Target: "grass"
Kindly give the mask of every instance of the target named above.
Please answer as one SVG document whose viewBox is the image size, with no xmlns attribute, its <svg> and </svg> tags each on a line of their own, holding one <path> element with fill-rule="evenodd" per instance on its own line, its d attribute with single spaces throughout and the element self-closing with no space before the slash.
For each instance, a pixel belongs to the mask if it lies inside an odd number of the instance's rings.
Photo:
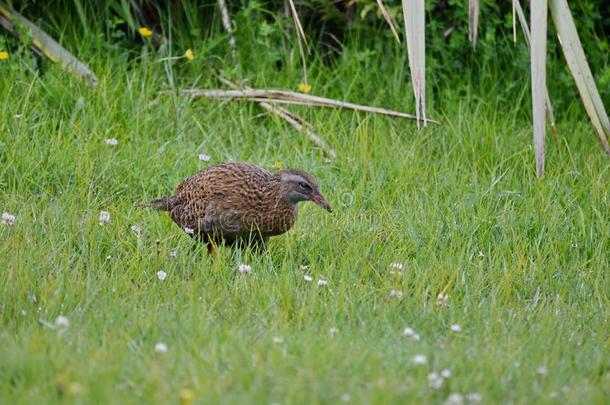
<svg viewBox="0 0 610 405">
<path fill-rule="evenodd" d="M 610 395 L 608 301 L 610 255 L 609 166 L 581 109 L 558 113 L 562 143 L 556 151 L 550 144 L 545 179 L 535 178 L 526 82 L 516 93 L 476 94 L 469 85 L 451 84 L 435 89 L 431 115 L 444 123 L 419 132 L 413 123 L 368 115 L 297 108 L 338 152 L 338 160 L 328 163 L 304 136 L 250 104 L 190 100 L 159 92 L 172 86 L 220 87 L 210 74 L 215 41 L 194 45 L 196 63 L 163 64 L 153 53 L 136 54 L 128 62 L 119 49 L 102 54 L 97 43 L 85 41 L 74 47 L 89 60 L 99 79 L 99 89 L 91 91 L 54 66 L 37 76 L 17 55 L 0 65 L 0 91 L 6 101 L 0 105 L 0 209 L 17 215 L 15 226 L 0 226 L 0 403 L 176 403 L 192 394 L 194 403 L 334 403 L 349 395 L 354 403 L 443 403 L 451 393 L 480 393 L 484 403 L 607 403 Z M 162 214 L 136 208 L 135 203 L 170 193 L 180 181 L 203 167 L 229 160 L 250 161 L 271 169 L 276 161 L 313 172 L 335 212 L 331 215 L 312 205 L 304 205 L 294 230 L 273 239 L 265 256 L 226 250 L 212 260 Z M 412 111 L 411 90 L 400 59 L 377 72 L 375 54 L 357 63 L 358 48 L 348 48 L 333 67 L 313 66 L 309 75 L 315 93 L 356 102 Z M 293 49 L 284 68 L 278 71 L 264 59 L 266 43 L 249 44 L 241 37 L 245 73 L 255 85 L 294 88 L 299 83 L 298 56 Z M 428 389 L 427 374 L 447 369 L 452 373 L 439 390 Z M 66 331 L 44 326 L 62 315 L 70 320 Z M 97 219 L 101 210 L 110 211 L 111 223 L 99 226 Z M 408 325 L 421 336 L 420 342 L 401 335 Z M 412 358 L 420 353 L 428 357 L 426 366 L 413 365 Z M 389 272 L 393 261 L 405 264 L 400 276 Z M 241 262 L 252 265 L 250 276 L 235 271 Z M 448 294 L 447 306 L 436 305 L 439 292 Z M 156 342 L 168 344 L 165 355 L 154 351 Z M 140 237 L 129 229 L 134 223 L 144 228 Z M 155 275 L 160 268 L 169 274 L 163 283 Z M 199 162 L 198 153 L 210 154 L 212 162 Z M 118 138 L 118 146 L 105 145 L 106 138 Z M 315 285 L 320 277 L 328 279 L 328 286 Z M 402 291 L 402 298 L 390 297 L 391 290 Z M 452 323 L 461 325 L 460 333 L 450 331 Z"/>
</svg>

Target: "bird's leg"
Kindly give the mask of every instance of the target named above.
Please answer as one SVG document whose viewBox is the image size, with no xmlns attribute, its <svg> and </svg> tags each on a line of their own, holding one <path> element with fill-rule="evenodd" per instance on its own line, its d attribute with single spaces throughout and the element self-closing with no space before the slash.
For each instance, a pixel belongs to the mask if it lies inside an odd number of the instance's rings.
<svg viewBox="0 0 610 405">
<path fill-rule="evenodd" d="M 253 246 L 253 251 L 257 253 L 258 254 L 262 254 L 265 252 L 268 239 L 264 237 L 260 236 L 262 237 L 257 237 L 253 239 L 252 248 Z"/>
<path fill-rule="evenodd" d="M 214 245 L 212 242 L 209 242 L 207 245 L 207 249 L 208 253 L 210 256 L 214 256 L 216 252 Z"/>
</svg>

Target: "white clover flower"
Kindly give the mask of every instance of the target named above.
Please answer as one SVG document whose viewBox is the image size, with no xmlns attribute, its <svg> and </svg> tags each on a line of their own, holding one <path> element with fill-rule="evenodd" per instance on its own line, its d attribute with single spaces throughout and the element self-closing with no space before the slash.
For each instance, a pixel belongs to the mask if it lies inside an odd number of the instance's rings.
<svg viewBox="0 0 610 405">
<path fill-rule="evenodd" d="M 473 392 L 468 394 L 467 394 L 466 398 L 469 403 L 474 404 L 478 404 L 482 402 L 482 395 L 478 392 Z"/>
<path fill-rule="evenodd" d="M 441 376 L 446 379 L 451 377 L 452 374 L 450 370 L 449 369 L 445 369 L 441 371 Z"/>
<path fill-rule="evenodd" d="M 193 228 L 185 227 L 184 230 L 187 234 L 194 234 L 194 230 Z"/>
<path fill-rule="evenodd" d="M 417 355 L 415 355 L 412 359 L 412 363 L 415 365 L 426 365 L 427 363 L 427 359 L 425 355 L 419 354 Z"/>
<path fill-rule="evenodd" d="M 68 328 L 69 326 L 69 319 L 66 317 L 62 315 L 61 315 L 56 318 L 55 323 L 54 323 L 56 328 L 64 330 Z"/>
<path fill-rule="evenodd" d="M 404 275 L 403 274 L 404 265 L 401 263 L 395 262 L 390 264 L 390 269 L 389 273 L 393 275 L 400 276 Z"/>
<path fill-rule="evenodd" d="M 342 402 L 350 402 L 351 400 L 351 395 L 347 393 L 343 393 L 340 398 Z"/>
<path fill-rule="evenodd" d="M 462 330 L 460 325 L 458 324 L 452 324 L 450 327 L 451 331 L 458 333 Z"/>
<path fill-rule="evenodd" d="M 536 372 L 541 375 L 544 376 L 545 376 L 548 374 L 548 370 L 547 367 L 543 366 L 541 366 L 537 368 Z"/>
<path fill-rule="evenodd" d="M 433 373 L 429 373 L 427 377 L 428 385 L 431 389 L 437 390 L 441 388 L 443 384 L 444 380 L 442 376 L 435 372 L 431 372 Z"/>
<path fill-rule="evenodd" d="M 391 290 L 389 293 L 389 297 L 394 298 L 402 298 L 403 294 L 401 291 L 397 290 Z"/>
<path fill-rule="evenodd" d="M 449 294 L 439 293 L 437 297 L 437 305 L 440 306 L 447 306 L 447 301 L 449 297 Z"/>
<path fill-rule="evenodd" d="M 479 251 L 478 254 L 479 257 L 484 257 L 485 256 L 483 252 L 481 251 Z"/>
<path fill-rule="evenodd" d="M 111 219 L 110 213 L 107 211 L 100 211 L 99 218 L 99 224 L 102 225 L 108 223 L 110 223 Z"/>
<path fill-rule="evenodd" d="M 106 145 L 114 146 L 118 145 L 118 140 L 114 138 L 108 138 L 110 139 L 106 139 L 105 142 Z"/>
<path fill-rule="evenodd" d="M 162 342 L 157 342 L 154 347 L 154 351 L 157 353 L 163 354 L 168 352 L 168 345 Z"/>
<path fill-rule="evenodd" d="M 143 230 L 144 229 L 140 226 L 136 224 L 135 224 L 130 227 L 130 228 L 136 235 L 140 236 L 142 234 Z"/>
<path fill-rule="evenodd" d="M 403 331 L 403 336 L 408 337 L 412 337 L 416 334 L 415 333 L 413 329 L 409 327 L 405 327 Z"/>
<path fill-rule="evenodd" d="M 208 155 L 204 153 L 202 153 L 198 155 L 199 160 L 202 161 L 207 162 L 211 160 L 211 157 Z"/>
<path fill-rule="evenodd" d="M 246 264 L 240 263 L 238 267 L 238 271 L 243 274 L 249 274 L 252 272 L 252 268 L 251 266 Z"/>
<path fill-rule="evenodd" d="M 410 327 L 406 327 L 403 331 L 403 336 L 418 341 L 420 340 L 420 336 L 411 328 Z"/>
<path fill-rule="evenodd" d="M 303 277 L 306 282 L 310 282 L 314 279 L 309 275 L 304 275 Z"/>
<path fill-rule="evenodd" d="M 317 282 L 317 285 L 320 286 L 327 286 L 328 284 L 328 280 L 324 278 L 319 278 Z"/>
<path fill-rule="evenodd" d="M 167 275 L 166 271 L 160 270 L 156 273 L 158 279 L 161 281 L 164 281 L 166 279 Z"/>
<path fill-rule="evenodd" d="M 15 224 L 14 223 L 16 222 L 16 218 L 15 215 L 13 215 L 7 212 L 2 213 L 2 217 L 1 221 L 2 225 L 10 226 Z"/>
<path fill-rule="evenodd" d="M 330 335 L 332 336 L 336 335 L 339 331 L 338 328 L 334 327 L 331 327 L 329 330 Z"/>
<path fill-rule="evenodd" d="M 177 257 L 177 252 L 175 251 L 170 251 L 169 256 L 174 258 Z"/>
<path fill-rule="evenodd" d="M 463 402 L 463 397 L 461 394 L 457 393 L 451 393 L 445 402 L 445 405 L 462 405 L 464 401 Z"/>
</svg>

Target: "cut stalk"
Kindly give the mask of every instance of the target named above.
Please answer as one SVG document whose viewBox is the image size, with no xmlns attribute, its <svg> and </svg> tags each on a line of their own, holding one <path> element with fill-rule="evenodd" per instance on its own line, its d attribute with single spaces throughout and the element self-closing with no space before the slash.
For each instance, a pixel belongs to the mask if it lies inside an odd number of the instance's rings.
<svg viewBox="0 0 610 405">
<path fill-rule="evenodd" d="M 54 63 L 60 64 L 63 68 L 73 74 L 85 79 L 94 89 L 97 85 L 97 79 L 94 73 L 82 62 L 63 47 L 49 35 L 33 23 L 8 6 L 5 2 L 0 2 L 0 13 L 7 21 L 1 25 L 8 26 L 16 23 L 27 28 L 28 34 L 31 38 L 32 44 L 43 54 Z M 14 33 L 18 32 L 12 27 Z"/>
<path fill-rule="evenodd" d="M 469 0 L 468 10 L 469 18 L 469 39 L 473 47 L 476 48 L 476 46 L 478 35 L 478 27 L 480 7 L 480 0 Z"/>
<path fill-rule="evenodd" d="M 541 177 L 544 175 L 545 153 L 546 142 L 545 113 L 546 73 L 547 19 L 547 0 L 531 0 L 530 7 L 531 13 L 530 17 L 531 35 L 531 77 L 532 99 L 533 121 L 533 134 L 534 148 L 536 160 L 536 170 L 537 176 Z"/>
<path fill-rule="evenodd" d="M 573 19 L 566 0 L 550 0 L 551 13 L 556 31 L 566 60 L 579 92 L 585 108 L 595 129 L 599 140 L 606 153 L 610 156 L 610 148 L 607 138 L 610 134 L 610 122 L 606 111 L 596 86 L 576 29 Z"/>
<path fill-rule="evenodd" d="M 513 0 L 512 4 L 520 23 L 524 36 L 526 44 L 531 56 L 531 37 L 529 27 L 524 13 L 519 0 Z M 545 87 L 545 100 L 547 119 L 551 128 L 551 133 L 553 137 L 556 148 L 559 149 L 559 142 L 555 120 L 554 113 L 549 94 L 548 87 Z"/>
<path fill-rule="evenodd" d="M 377 0 L 377 3 L 382 15 L 389 26 L 394 37 L 398 44 L 402 43 L 401 42 L 398 34 L 393 20 L 383 2 L 383 0 Z"/>
<path fill-rule="evenodd" d="M 424 0 L 402 0 L 403 13 L 405 24 L 409 67 L 411 74 L 411 79 L 415 98 L 417 123 L 418 127 L 421 119 L 426 127 L 427 123 L 426 113 L 425 80 L 425 9 Z"/>
</svg>

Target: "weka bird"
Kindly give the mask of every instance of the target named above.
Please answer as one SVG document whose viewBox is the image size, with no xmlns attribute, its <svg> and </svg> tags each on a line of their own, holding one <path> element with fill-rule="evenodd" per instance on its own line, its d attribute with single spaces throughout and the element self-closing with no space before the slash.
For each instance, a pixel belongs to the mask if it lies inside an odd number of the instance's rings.
<svg viewBox="0 0 610 405">
<path fill-rule="evenodd" d="M 247 163 L 225 163 L 201 170 L 178 186 L 174 196 L 156 199 L 144 205 L 163 211 L 167 211 L 174 222 L 194 238 L 208 245 L 208 251 L 212 253 L 215 245 L 225 244 L 229 245 L 252 246 L 260 251 L 264 250 L 269 237 L 287 232 L 293 225 L 297 216 L 297 204 L 302 201 L 312 201 L 332 213 L 331 207 L 322 195 L 314 178 L 306 172 L 296 169 L 281 170 L 273 175 L 255 165 Z"/>
</svg>

